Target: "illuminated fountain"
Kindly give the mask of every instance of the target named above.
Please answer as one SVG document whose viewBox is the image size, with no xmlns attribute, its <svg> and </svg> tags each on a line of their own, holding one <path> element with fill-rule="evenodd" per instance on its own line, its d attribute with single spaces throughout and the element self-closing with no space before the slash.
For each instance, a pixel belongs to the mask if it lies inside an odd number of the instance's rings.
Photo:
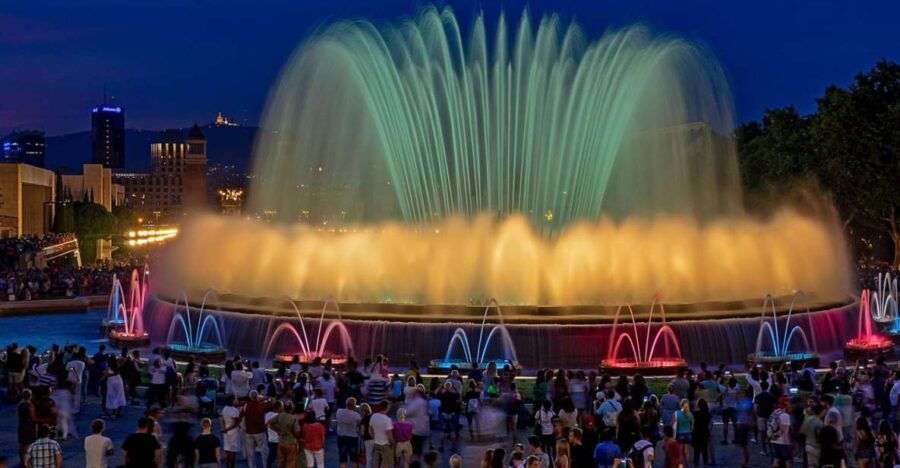
<svg viewBox="0 0 900 468">
<path fill-rule="evenodd" d="M 858 325 L 857 336 L 846 343 L 844 347 L 844 356 L 848 359 L 871 359 L 881 356 L 888 357 L 894 354 L 894 345 L 893 340 L 885 336 L 878 334 L 873 328 L 873 324 L 872 317 L 870 313 L 871 301 L 871 291 L 865 288 L 860 295 L 858 313 Z"/>
<path fill-rule="evenodd" d="M 699 304 L 808 291 L 829 304 L 845 302 L 851 281 L 840 227 L 830 219 L 783 208 L 763 217 L 745 214 L 732 130 L 734 123 L 729 86 L 721 68 L 705 49 L 672 35 L 655 35 L 642 26 L 609 30 L 596 40 L 553 14 L 536 21 L 524 12 L 517 25 L 502 14 L 493 26 L 481 13 L 462 26 L 451 9 L 426 8 L 416 19 L 382 27 L 363 21 L 341 22 L 321 30 L 291 56 L 270 96 L 255 153 L 248 211 L 265 214 L 270 223 L 219 216 L 189 217 L 162 263 L 164 285 L 153 285 L 172 298 L 178 290 L 203 291 L 212 286 L 235 296 L 314 300 L 334 293 L 346 303 L 366 303 L 367 319 L 404 322 L 406 318 L 382 304 L 477 305 L 475 315 L 491 296 L 504 305 L 558 306 L 556 323 L 566 323 L 566 307 L 632 303 L 659 293 L 673 303 Z M 507 326 L 519 320 L 508 307 Z"/>
<path fill-rule="evenodd" d="M 144 306 L 149 290 L 149 279 L 150 275 L 149 268 L 145 266 L 142 273 L 136 268 L 132 271 L 128 294 L 126 299 L 121 284 L 118 280 L 114 280 L 114 288 L 111 294 L 106 323 L 108 328 L 109 341 L 112 346 L 120 348 L 131 348 L 148 346 L 150 342 L 149 335 L 145 331 L 143 324 L 143 314 Z"/>
<path fill-rule="evenodd" d="M 353 344 L 346 327 L 340 318 L 340 309 L 338 303 L 330 296 L 324 303 L 318 323 L 318 329 L 314 343 L 310 341 L 305 324 L 305 319 L 295 301 L 287 299 L 299 319 L 300 332 L 292 322 L 282 323 L 266 334 L 268 336 L 263 357 L 267 358 L 272 355 L 274 349 L 277 345 L 277 339 L 285 332 L 295 339 L 295 344 L 299 347 L 292 351 L 275 353 L 273 357 L 274 362 L 291 363 L 295 358 L 301 363 L 309 363 L 318 357 L 322 362 L 329 361 L 335 366 L 340 366 L 346 364 L 348 358 L 353 356 Z M 340 340 L 342 354 L 330 352 L 326 350 L 329 339 L 336 331 Z M 323 332 L 323 327 L 326 310 L 329 304 L 332 304 L 337 315 L 337 319 L 331 319 Z"/>
<path fill-rule="evenodd" d="M 648 320 L 643 326 L 646 331 L 641 335 L 631 304 L 620 305 L 616 311 L 610 335 L 607 357 L 601 361 L 600 368 L 605 372 L 616 374 L 624 373 L 628 374 L 639 373 L 644 375 L 665 374 L 671 374 L 687 365 L 686 361 L 681 357 L 681 352 L 678 340 L 671 327 L 666 324 L 665 308 L 659 300 L 658 295 L 654 295 L 650 306 Z M 625 332 L 619 328 L 619 318 L 623 308 L 627 308 L 631 319 L 631 328 L 624 324 Z M 657 305 L 661 318 L 661 325 L 653 332 L 653 315 Z M 626 340 L 630 346 L 630 356 L 620 358 L 620 347 Z M 661 355 L 656 348 L 662 340 L 663 349 Z"/>
<path fill-rule="evenodd" d="M 896 322 L 899 317 L 898 314 L 898 284 L 896 278 L 892 279 L 890 273 L 879 273 L 877 279 L 877 290 L 870 293 L 870 310 L 874 321 L 880 324 L 886 324 L 893 325 L 891 329 L 897 329 Z"/>
<path fill-rule="evenodd" d="M 184 293 L 182 295 L 182 309 L 179 309 L 179 300 L 175 304 L 175 314 L 171 321 L 166 339 L 167 347 L 176 359 L 186 359 L 190 357 L 215 363 L 222 363 L 226 358 L 227 351 L 225 348 L 219 323 L 213 315 L 204 315 L 208 299 L 211 295 L 215 298 L 217 305 L 215 309 L 219 310 L 217 294 L 212 290 L 208 290 L 204 295 L 197 313 L 196 323 L 192 318 L 192 310 Z M 177 331 L 181 331 L 182 342 L 174 342 Z M 214 332 L 216 342 L 210 341 Z"/>
<path fill-rule="evenodd" d="M 776 313 L 775 300 L 770 294 L 766 296 L 760 318 L 760 325 L 755 352 L 748 355 L 748 362 L 765 366 L 782 365 L 790 363 L 797 363 L 803 367 L 807 362 L 818 366 L 818 356 L 810 345 L 806 332 L 797 324 L 791 325 L 791 320 L 795 305 L 799 299 L 803 301 L 810 332 L 813 333 L 812 324 L 804 293 L 799 292 L 794 295 L 791 301 L 783 328 L 779 331 L 778 318 Z M 791 346 L 796 335 L 802 340 L 802 348 L 791 350 Z M 771 311 L 771 323 L 766 317 L 769 307 Z M 768 343 L 771 343 L 771 349 L 764 349 Z M 766 332 L 771 340 L 764 340 Z"/>
<path fill-rule="evenodd" d="M 483 368 L 493 363 L 500 369 L 507 365 L 514 369 L 519 366 L 514 343 L 503 321 L 502 311 L 496 300 L 491 299 L 484 312 L 479 330 L 478 344 L 473 355 L 467 333 L 461 328 L 455 328 L 443 359 L 431 361 L 429 371 L 434 372 L 447 372 L 454 366 L 461 370 L 471 370 L 475 364 Z M 488 351 L 495 335 L 499 335 L 503 357 L 495 358 L 488 357 Z M 485 339 L 484 334 L 488 315 L 491 309 L 495 310 L 500 323 L 491 327 Z M 458 346 L 462 352 L 462 358 L 453 358 L 454 344 Z"/>
</svg>

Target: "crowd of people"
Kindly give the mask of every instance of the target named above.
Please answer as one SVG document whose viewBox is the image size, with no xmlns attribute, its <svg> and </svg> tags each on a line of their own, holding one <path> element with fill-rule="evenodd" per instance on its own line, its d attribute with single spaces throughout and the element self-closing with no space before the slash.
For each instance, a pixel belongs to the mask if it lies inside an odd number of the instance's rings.
<svg viewBox="0 0 900 468">
<path fill-rule="evenodd" d="M 194 360 L 177 364 L 166 349 L 155 349 L 143 357 L 139 351 L 108 353 L 103 345 L 89 357 L 84 347 L 69 345 L 39 352 L 33 347 L 10 344 L 0 356 L 5 401 L 16 404 L 20 458 L 23 466 L 61 466 L 60 440 L 79 436 L 73 422 L 86 400 L 100 403 L 104 417 L 93 421 L 84 442 L 86 466 L 106 466 L 107 457 L 121 449 L 126 466 L 235 466 L 240 459 L 250 467 L 324 467 L 326 452 L 335 451 L 341 467 L 426 466 L 540 467 L 682 467 L 717 464 L 716 447 L 734 444 L 741 450 L 743 467 L 763 458 L 776 467 L 883 467 L 900 463 L 896 433 L 900 424 L 900 376 L 880 359 L 847 366 L 837 361 L 823 374 L 810 365 L 771 370 L 751 366 L 738 375 L 722 365 L 712 371 L 703 363 L 696 373 L 684 369 L 657 394 L 642 375 L 615 377 L 594 371 L 539 370 L 526 396 L 518 388 L 524 381 L 518 369 L 493 365 L 463 372 L 455 368 L 445 377 L 424 378 L 415 362 L 402 373 L 391 373 L 387 358 L 379 357 L 339 368 L 318 359 L 302 364 L 299 359 L 268 369 L 236 355 L 221 367 Z M 138 405 L 145 412 L 136 422 L 135 432 L 115 443 L 104 434 L 106 420 L 118 419 L 127 405 Z M 486 448 L 481 460 L 463 459 L 460 442 Z"/>
<path fill-rule="evenodd" d="M 70 261 L 55 261 L 46 266 L 38 266 L 34 261 L 35 254 L 44 248 L 74 239 L 74 234 L 60 234 L 53 233 L 42 236 L 30 236 L 0 239 L 0 301 L 28 301 L 45 299 L 69 298 L 79 296 L 110 294 L 113 275 L 117 275 L 121 278 L 127 277 L 134 268 L 140 268 L 146 263 L 146 258 L 138 257 L 92 263 L 90 266 L 78 267 Z"/>
</svg>

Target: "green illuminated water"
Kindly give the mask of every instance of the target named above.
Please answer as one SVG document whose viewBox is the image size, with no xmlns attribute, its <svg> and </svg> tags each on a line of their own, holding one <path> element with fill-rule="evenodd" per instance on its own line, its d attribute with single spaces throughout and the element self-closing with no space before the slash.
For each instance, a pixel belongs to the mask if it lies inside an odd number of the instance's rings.
<svg viewBox="0 0 900 468">
<path fill-rule="evenodd" d="M 732 125 L 729 90 L 720 68 L 701 48 L 676 37 L 654 35 L 641 26 L 611 31 L 590 42 L 576 25 L 564 25 L 558 17 L 546 17 L 533 25 L 526 11 L 514 28 L 502 16 L 490 28 L 482 16 L 476 16 L 465 33 L 451 10 L 426 9 L 417 19 L 381 29 L 365 21 L 338 23 L 308 42 L 291 59 L 270 98 L 264 126 L 268 131 L 257 144 L 255 172 L 259 182 L 251 189 L 253 207 L 273 211 L 284 220 L 371 222 L 392 219 L 428 224 L 452 216 L 523 214 L 541 231 L 556 232 L 574 220 L 666 214 L 686 215 L 699 220 L 740 212 L 740 187 L 733 145 L 724 135 Z"/>
</svg>

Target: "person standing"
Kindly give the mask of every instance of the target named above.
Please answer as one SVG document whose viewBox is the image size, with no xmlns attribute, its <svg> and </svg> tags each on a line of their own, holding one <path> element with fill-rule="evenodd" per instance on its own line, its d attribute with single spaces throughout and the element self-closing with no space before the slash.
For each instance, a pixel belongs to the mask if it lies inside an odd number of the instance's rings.
<svg viewBox="0 0 900 468">
<path fill-rule="evenodd" d="M 114 446 L 111 440 L 103 435 L 105 424 L 102 419 L 95 419 L 91 425 L 92 434 L 86 437 L 84 441 L 85 461 L 87 468 L 107 468 L 107 456 L 114 454 Z"/>
<path fill-rule="evenodd" d="M 268 454 L 266 458 L 266 468 L 271 468 L 274 466 L 277 456 L 277 450 L 279 438 L 276 431 L 269 427 L 269 422 L 274 419 L 277 415 L 283 411 L 283 402 L 276 400 L 273 404 L 271 410 L 264 415 L 264 425 L 266 429 Z"/>
<path fill-rule="evenodd" d="M 237 454 L 241 452 L 243 439 L 242 430 L 240 426 L 241 416 L 240 410 L 235 405 L 237 400 L 233 394 L 226 396 L 225 406 L 222 410 L 220 416 L 220 423 L 222 434 L 224 440 L 225 464 L 226 468 L 234 468 L 236 461 Z"/>
<path fill-rule="evenodd" d="M 125 453 L 125 464 L 126 468 L 154 468 L 159 466 L 162 460 L 162 452 L 160 443 L 153 434 L 153 426 L 155 423 L 152 418 L 146 417 L 142 417 L 138 420 L 137 427 L 137 431 L 129 435 L 124 442 L 122 448 Z"/>
<path fill-rule="evenodd" d="M 383 400 L 378 407 L 378 411 L 373 414 L 369 423 L 369 430 L 371 434 L 373 442 L 373 453 L 371 462 L 373 467 L 393 467 L 394 455 L 393 423 L 387 413 L 389 409 L 389 403 Z"/>
<path fill-rule="evenodd" d="M 417 385 L 412 399 L 406 401 L 407 419 L 413 424 L 413 428 L 411 441 L 414 459 L 419 460 L 423 453 L 425 441 L 430 438 L 430 423 L 428 403 L 425 397 L 425 387 L 421 384 Z"/>
<path fill-rule="evenodd" d="M 277 458 L 277 466 L 282 467 L 295 467 L 297 464 L 298 444 L 297 436 L 300 430 L 299 424 L 292 414 L 292 405 L 286 404 L 284 409 L 268 421 L 267 426 L 278 434 Z"/>
<path fill-rule="evenodd" d="M 25 466 L 29 468 L 62 468 L 62 453 L 58 443 L 54 440 L 50 438 L 51 430 L 49 426 L 45 424 L 39 427 L 37 431 L 37 439 L 28 447 L 25 458 L 26 462 Z"/>
<path fill-rule="evenodd" d="M 338 459 L 341 468 L 345 468 L 349 462 L 358 467 L 359 465 L 358 460 L 360 439 L 359 438 L 361 416 L 355 409 L 356 403 L 356 399 L 351 397 L 346 400 L 345 407 L 337 410 L 335 417 L 337 424 L 337 435 Z"/>
<path fill-rule="evenodd" d="M 221 466 L 221 445 L 218 437 L 212 433 L 212 421 L 208 418 L 204 418 L 201 422 L 201 429 L 202 433 L 195 439 L 195 449 L 196 451 L 195 458 L 198 464 L 196 468 L 217 468 Z"/>
<path fill-rule="evenodd" d="M 114 359 L 110 361 L 106 374 L 106 394 L 104 408 L 104 414 L 110 415 L 115 418 L 118 418 L 121 412 L 121 408 L 127 404 L 126 400 L 124 383 L 122 377 L 118 371 L 118 367 Z"/>
<path fill-rule="evenodd" d="M 83 387 L 83 377 L 86 364 L 86 351 L 84 347 L 80 347 L 71 360 L 66 365 L 68 379 L 73 385 L 72 391 L 74 403 L 73 410 L 73 414 L 78 414 L 81 408 Z"/>
<path fill-rule="evenodd" d="M 777 407 L 770 416 L 771 422 L 767 422 L 767 431 L 771 431 L 770 425 L 774 427 L 774 433 L 769 434 L 773 457 L 773 466 L 785 468 L 790 468 L 793 458 L 793 443 L 790 436 L 791 424 L 790 414 L 788 410 L 789 406 L 789 399 L 786 397 L 781 397 L 777 403 Z"/>
<path fill-rule="evenodd" d="M 247 463 L 250 468 L 256 468 L 256 452 L 259 451 L 261 455 L 262 465 L 264 465 L 268 457 L 268 448 L 266 437 L 265 414 L 272 408 L 272 402 L 260 396 L 257 391 L 253 390 L 248 394 L 249 399 L 241 410 L 240 416 L 244 424 L 244 446 Z"/>
<path fill-rule="evenodd" d="M 312 410 L 305 413 L 305 420 L 301 430 L 304 452 L 306 460 L 306 466 L 309 468 L 325 468 L 324 458 L 325 427 L 318 419 L 316 415 Z"/>
<path fill-rule="evenodd" d="M 35 408 L 32 402 L 32 391 L 25 388 L 22 392 L 22 397 L 16 408 L 19 449 L 19 460 L 21 466 L 25 466 L 25 455 L 28 448 L 37 438 L 36 431 L 36 421 Z"/>
<path fill-rule="evenodd" d="M 396 464 L 404 468 L 408 468 L 411 462 L 412 452 L 412 446 L 411 442 L 413 426 L 410 422 L 406 422 L 407 414 L 404 408 L 397 409 L 396 417 L 397 421 L 393 424 L 393 434 L 396 446 L 395 453 Z"/>
</svg>

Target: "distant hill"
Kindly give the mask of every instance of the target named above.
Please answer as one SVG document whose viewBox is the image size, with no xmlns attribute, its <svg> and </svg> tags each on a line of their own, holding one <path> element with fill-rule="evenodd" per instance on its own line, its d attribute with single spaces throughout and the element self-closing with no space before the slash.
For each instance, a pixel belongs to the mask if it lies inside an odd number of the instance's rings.
<svg viewBox="0 0 900 468">
<path fill-rule="evenodd" d="M 249 170 L 257 127 L 203 127 L 202 130 L 208 141 L 208 165 L 234 165 L 238 171 L 245 173 Z M 91 154 L 90 130 L 76 133 L 49 137 L 46 138 L 46 166 L 51 169 L 66 167 L 78 172 L 81 164 L 90 162 Z M 148 171 L 150 164 L 149 147 L 152 142 L 158 141 L 160 131 L 132 129 L 126 129 L 126 169 L 134 171 Z M 189 127 L 181 130 L 186 133 Z"/>
</svg>

